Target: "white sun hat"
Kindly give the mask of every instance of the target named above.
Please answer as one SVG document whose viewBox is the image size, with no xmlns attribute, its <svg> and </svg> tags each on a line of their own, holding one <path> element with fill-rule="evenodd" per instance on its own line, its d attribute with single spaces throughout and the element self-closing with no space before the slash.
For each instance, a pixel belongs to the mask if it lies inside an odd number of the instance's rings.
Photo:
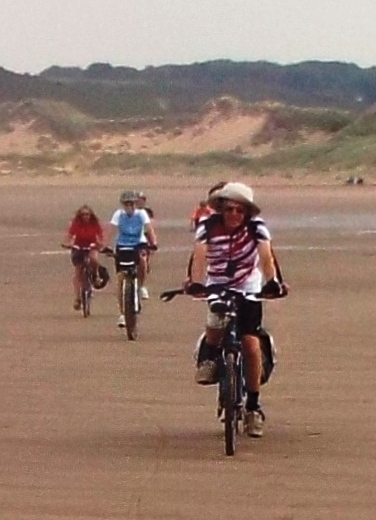
<svg viewBox="0 0 376 520">
<path fill-rule="evenodd" d="M 261 211 L 258 207 L 253 201 L 254 196 L 252 188 L 242 183 L 238 182 L 228 182 L 224 187 L 214 192 L 209 196 L 209 200 L 222 199 L 227 199 L 244 204 L 248 206 L 252 209 L 254 213 L 258 213 Z"/>
</svg>

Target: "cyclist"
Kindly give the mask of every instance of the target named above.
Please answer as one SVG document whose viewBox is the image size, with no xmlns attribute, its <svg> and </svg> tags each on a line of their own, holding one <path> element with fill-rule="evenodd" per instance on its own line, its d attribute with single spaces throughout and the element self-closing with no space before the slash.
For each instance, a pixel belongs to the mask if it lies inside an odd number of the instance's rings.
<svg viewBox="0 0 376 520">
<path fill-rule="evenodd" d="M 260 210 L 253 201 L 253 190 L 244 184 L 236 182 L 228 182 L 222 188 L 215 190 L 209 196 L 209 200 L 216 210 L 214 214 L 200 222 L 196 232 L 190 276 L 190 283 L 218 284 L 252 293 L 258 293 L 263 289 L 264 294 L 272 297 L 282 294 L 283 288 L 276 275 L 276 269 L 271 246 L 271 236 L 263 220 L 258 217 Z M 245 376 L 246 394 L 244 421 L 246 433 L 253 437 L 261 437 L 263 433 L 263 423 L 265 419 L 259 401 L 261 374 L 262 369 L 260 343 L 258 335 L 262 320 L 262 303 L 256 301 L 244 300 L 239 308 L 238 319 L 238 330 L 242 344 L 245 363 L 244 372 Z M 196 382 L 200 384 L 212 384 L 218 381 L 218 361 L 220 354 L 218 347 L 224 326 L 223 316 L 211 312 L 209 307 L 208 311 L 206 333 L 199 350 L 196 377 Z"/>
<path fill-rule="evenodd" d="M 198 205 L 198 206 L 194 208 L 191 214 L 190 219 L 190 231 L 194 232 L 196 230 L 200 220 L 201 219 L 210 215 L 213 211 L 209 204 L 207 200 L 201 200 Z"/>
<path fill-rule="evenodd" d="M 80 292 L 81 276 L 81 268 L 86 252 L 79 248 L 86 248 L 90 247 L 89 256 L 91 269 L 94 275 L 94 279 L 99 283 L 99 278 L 98 270 L 99 266 L 98 257 L 98 250 L 103 246 L 103 228 L 98 218 L 90 206 L 83 204 L 76 212 L 74 217 L 69 223 L 63 245 L 66 246 L 76 246 L 78 249 L 72 249 L 71 254 L 71 261 L 74 267 L 73 285 L 74 295 L 74 301 L 73 306 L 75 310 L 80 310 L 81 306 Z"/>
<path fill-rule="evenodd" d="M 150 223 L 150 219 L 145 211 L 136 208 L 136 203 L 138 199 L 138 191 L 130 190 L 122 193 L 120 197 L 121 208 L 116 210 L 112 216 L 110 223 L 112 229 L 117 232 L 115 240 L 115 251 L 120 246 L 125 246 L 137 248 L 139 254 L 138 259 L 138 277 L 140 285 L 140 290 L 141 298 L 147 299 L 148 295 L 144 285 L 146 280 L 147 268 L 147 247 L 156 248 L 156 235 Z M 125 326 L 125 319 L 122 298 L 122 283 L 124 274 L 119 269 L 116 261 L 117 281 L 117 295 L 119 311 L 120 313 L 117 324 L 120 328 Z M 147 242 L 143 239 L 146 234 Z"/>
<path fill-rule="evenodd" d="M 150 207 L 146 206 L 147 197 L 141 190 L 138 194 L 138 199 L 136 203 L 136 207 L 141 210 L 145 211 L 149 217 L 150 221 L 150 225 L 154 228 L 154 211 Z M 147 273 L 149 274 L 151 270 L 151 251 L 148 247 L 146 250 L 147 254 Z M 144 299 L 148 299 L 149 296 L 148 291 L 146 286 L 144 284 L 143 291 L 143 295 Z M 143 243 L 150 245 L 147 238 L 144 233 L 143 238 Z"/>
<path fill-rule="evenodd" d="M 154 212 L 150 207 L 146 206 L 147 197 L 146 196 L 141 190 L 138 194 L 138 197 L 136 205 L 138 209 L 142 209 L 145 210 L 149 217 L 151 221 L 154 219 Z"/>
</svg>

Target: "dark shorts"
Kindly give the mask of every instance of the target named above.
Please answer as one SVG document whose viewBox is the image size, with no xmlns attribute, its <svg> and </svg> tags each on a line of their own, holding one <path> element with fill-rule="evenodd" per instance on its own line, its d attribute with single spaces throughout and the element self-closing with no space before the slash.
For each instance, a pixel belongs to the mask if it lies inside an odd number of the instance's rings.
<svg viewBox="0 0 376 520">
<path fill-rule="evenodd" d="M 246 335 L 252 335 L 257 336 L 262 322 L 263 312 L 262 303 L 248 300 L 243 300 L 238 307 L 237 320 L 237 327 L 240 337 Z M 208 305 L 207 325 L 209 328 L 218 329 L 224 329 L 227 319 L 224 315 L 211 312 L 210 307 Z"/>
<path fill-rule="evenodd" d="M 71 252 L 71 261 L 74 266 L 79 266 L 83 264 L 85 260 L 85 258 L 88 254 L 88 251 L 83 250 L 73 249 Z"/>
<path fill-rule="evenodd" d="M 240 305 L 238 310 L 237 323 L 238 332 L 240 337 L 247 335 L 258 335 L 259 330 L 261 326 L 263 314 L 262 303 L 248 300 L 244 300 Z"/>
</svg>

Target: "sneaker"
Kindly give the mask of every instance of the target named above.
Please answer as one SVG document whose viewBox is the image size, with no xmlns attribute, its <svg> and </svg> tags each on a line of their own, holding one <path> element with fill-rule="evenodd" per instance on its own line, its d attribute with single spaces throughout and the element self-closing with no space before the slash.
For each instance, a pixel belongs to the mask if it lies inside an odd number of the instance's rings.
<svg viewBox="0 0 376 520">
<path fill-rule="evenodd" d="M 122 314 L 120 314 L 118 319 L 117 322 L 117 326 L 120 328 L 124 328 L 126 324 L 125 323 L 125 316 Z"/>
<path fill-rule="evenodd" d="M 195 376 L 195 380 L 197 384 L 205 385 L 216 384 L 218 381 L 217 373 L 218 375 L 218 367 L 216 362 L 212 360 L 205 360 L 198 365 Z"/>
<path fill-rule="evenodd" d="M 251 437 L 258 438 L 263 437 L 263 425 L 265 418 L 264 413 L 260 409 L 253 411 L 245 411 L 243 419 L 244 423 L 244 433 Z"/>
<path fill-rule="evenodd" d="M 149 294 L 147 288 L 145 286 L 141 286 L 140 289 L 140 293 L 141 299 L 145 300 L 149 299 Z"/>
<path fill-rule="evenodd" d="M 81 300 L 79 298 L 75 298 L 74 301 L 73 306 L 74 310 L 80 310 L 81 306 Z"/>
</svg>

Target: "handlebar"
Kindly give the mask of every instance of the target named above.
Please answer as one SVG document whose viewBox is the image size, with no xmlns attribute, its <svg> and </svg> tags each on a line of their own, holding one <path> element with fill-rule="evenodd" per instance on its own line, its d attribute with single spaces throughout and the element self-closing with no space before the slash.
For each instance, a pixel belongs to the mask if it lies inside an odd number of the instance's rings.
<svg viewBox="0 0 376 520">
<path fill-rule="evenodd" d="M 90 251 L 94 249 L 98 249 L 97 245 L 95 244 L 91 244 L 88 246 L 83 247 L 76 245 L 71 245 L 62 243 L 61 246 L 62 248 L 70 250 L 85 251 Z"/>
<path fill-rule="evenodd" d="M 214 294 L 224 298 L 235 297 L 241 297 L 246 299 L 250 299 L 254 301 L 266 301 L 283 298 L 287 296 L 287 289 L 283 289 L 281 295 L 267 296 L 261 292 L 257 293 L 248 293 L 244 291 L 240 291 L 235 289 L 229 289 L 220 285 L 213 285 L 205 286 L 199 283 L 193 283 L 186 289 L 183 288 L 167 290 L 160 294 L 160 299 L 165 302 L 171 301 L 175 296 L 180 295 L 200 296 L 207 297 Z"/>
<path fill-rule="evenodd" d="M 116 253 L 112 247 L 106 246 L 99 250 L 99 253 L 104 254 L 109 257 L 115 257 Z M 157 251 L 159 246 L 155 245 L 157 244 L 153 245 L 142 244 L 142 247 L 151 251 Z M 129 249 L 139 249 L 139 246 L 130 246 L 129 245 Z M 124 246 L 124 247 L 128 247 L 128 246 Z"/>
</svg>

